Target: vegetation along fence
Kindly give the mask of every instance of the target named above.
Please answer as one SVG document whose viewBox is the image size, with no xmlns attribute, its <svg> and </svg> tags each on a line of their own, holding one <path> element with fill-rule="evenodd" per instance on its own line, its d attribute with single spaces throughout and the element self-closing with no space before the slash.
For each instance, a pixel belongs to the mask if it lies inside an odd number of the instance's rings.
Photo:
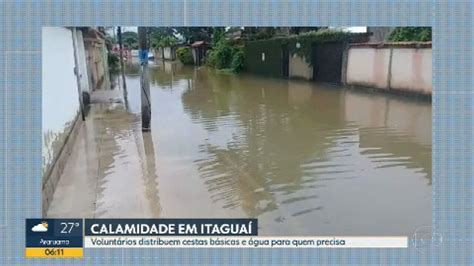
<svg viewBox="0 0 474 266">
<path fill-rule="evenodd" d="M 347 43 L 356 42 L 363 42 L 368 40 L 368 35 L 329 30 L 322 30 L 320 31 L 265 40 L 247 42 L 245 46 L 246 62 L 246 70 L 252 73 L 270 76 L 288 78 L 301 78 L 312 80 L 330 82 L 340 82 L 343 63 L 343 56 L 344 48 Z"/>
</svg>

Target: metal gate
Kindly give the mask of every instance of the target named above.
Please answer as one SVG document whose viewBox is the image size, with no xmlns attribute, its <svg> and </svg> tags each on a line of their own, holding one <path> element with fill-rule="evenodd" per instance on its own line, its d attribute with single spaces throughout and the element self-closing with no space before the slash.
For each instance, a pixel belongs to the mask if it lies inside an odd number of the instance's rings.
<svg viewBox="0 0 474 266">
<path fill-rule="evenodd" d="M 342 66 L 343 50 L 344 46 L 342 42 L 328 42 L 324 43 L 314 43 L 312 46 L 312 50 L 311 54 L 312 58 L 313 74 L 313 81 L 336 83 L 340 83 L 341 81 Z"/>
</svg>

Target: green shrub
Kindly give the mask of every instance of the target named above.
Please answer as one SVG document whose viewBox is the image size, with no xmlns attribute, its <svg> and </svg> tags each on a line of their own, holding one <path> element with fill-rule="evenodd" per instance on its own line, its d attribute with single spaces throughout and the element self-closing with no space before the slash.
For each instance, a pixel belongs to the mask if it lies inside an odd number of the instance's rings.
<svg viewBox="0 0 474 266">
<path fill-rule="evenodd" d="M 206 65 L 213 67 L 220 70 L 225 69 L 230 70 L 233 72 L 239 72 L 243 68 L 244 64 L 244 58 L 245 58 L 243 49 L 232 44 L 222 38 L 222 39 L 218 41 L 211 51 L 209 51 L 206 60 Z"/>
<path fill-rule="evenodd" d="M 215 61 L 215 66 L 217 69 L 221 69 L 226 68 L 230 65 L 232 59 L 233 51 L 233 47 L 229 45 L 229 44 L 226 40 L 222 39 L 217 43 L 217 44 L 214 50 L 215 52 Z"/>
<path fill-rule="evenodd" d="M 205 59 L 205 63 L 207 66 L 214 67 L 216 66 L 217 58 L 217 53 L 215 49 L 211 50 L 209 50 Z"/>
<path fill-rule="evenodd" d="M 242 48 L 237 48 L 234 53 L 232 59 L 230 67 L 231 68 L 233 72 L 239 72 L 243 69 L 244 65 L 245 58 L 245 54 Z"/>
<path fill-rule="evenodd" d="M 109 70 L 112 72 L 116 72 L 118 70 L 119 66 L 119 57 L 117 55 L 110 53 L 108 55 L 107 62 L 108 60 Z"/>
<path fill-rule="evenodd" d="M 194 63 L 191 48 L 187 47 L 181 47 L 177 49 L 176 52 L 178 58 L 183 64 L 187 65 L 192 64 Z"/>
<path fill-rule="evenodd" d="M 397 27 L 397 28 L 393 30 L 388 38 L 389 41 L 395 41 L 393 42 L 404 41 L 431 41 L 432 37 L 432 32 L 431 27 Z"/>
</svg>

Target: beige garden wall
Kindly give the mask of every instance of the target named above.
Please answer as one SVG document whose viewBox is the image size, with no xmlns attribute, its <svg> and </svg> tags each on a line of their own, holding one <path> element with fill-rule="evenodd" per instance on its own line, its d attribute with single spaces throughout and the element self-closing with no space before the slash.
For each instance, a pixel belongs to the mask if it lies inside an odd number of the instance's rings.
<svg viewBox="0 0 474 266">
<path fill-rule="evenodd" d="M 398 44 L 360 44 L 350 46 L 347 52 L 347 57 L 346 78 L 345 83 L 349 85 L 362 86 L 377 88 L 387 90 L 392 89 L 396 90 L 428 94 L 432 94 L 432 54 L 431 43 L 400 43 Z"/>
<path fill-rule="evenodd" d="M 357 48 L 352 48 L 348 50 L 347 83 L 351 85 L 358 85 L 386 89 L 388 86 L 388 73 L 390 58 L 390 49 Z"/>
<path fill-rule="evenodd" d="M 411 48 L 409 49 L 393 49 L 390 87 L 396 89 L 402 89 L 430 94 L 432 93 L 432 49 L 419 49 Z"/>
</svg>

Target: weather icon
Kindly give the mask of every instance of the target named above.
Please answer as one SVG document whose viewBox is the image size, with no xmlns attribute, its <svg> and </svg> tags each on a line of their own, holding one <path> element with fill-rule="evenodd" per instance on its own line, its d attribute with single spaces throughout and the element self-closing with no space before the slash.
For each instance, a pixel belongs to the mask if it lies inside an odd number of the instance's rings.
<svg viewBox="0 0 474 266">
<path fill-rule="evenodd" d="M 48 223 L 45 221 L 44 221 L 40 223 L 34 226 L 33 226 L 31 230 L 34 232 L 47 232 L 48 228 Z"/>
</svg>

